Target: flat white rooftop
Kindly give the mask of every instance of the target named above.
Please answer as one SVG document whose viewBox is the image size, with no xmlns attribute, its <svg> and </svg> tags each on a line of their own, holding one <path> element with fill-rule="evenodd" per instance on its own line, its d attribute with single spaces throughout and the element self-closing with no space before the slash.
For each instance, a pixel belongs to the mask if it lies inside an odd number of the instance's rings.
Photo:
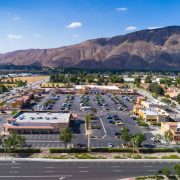
<svg viewBox="0 0 180 180">
<path fill-rule="evenodd" d="M 69 123 L 70 113 L 53 112 L 19 112 L 21 113 L 13 118 L 15 118 L 17 123 Z"/>
<path fill-rule="evenodd" d="M 75 88 L 75 90 L 79 90 L 85 88 L 85 87 L 92 88 L 92 89 L 95 88 L 103 90 L 118 90 L 120 89 L 116 86 L 110 86 L 96 85 L 76 85 Z"/>
<path fill-rule="evenodd" d="M 159 111 L 155 109 L 145 109 L 141 111 L 143 112 L 147 115 L 166 115 L 167 117 L 168 113 L 165 111 Z"/>
</svg>

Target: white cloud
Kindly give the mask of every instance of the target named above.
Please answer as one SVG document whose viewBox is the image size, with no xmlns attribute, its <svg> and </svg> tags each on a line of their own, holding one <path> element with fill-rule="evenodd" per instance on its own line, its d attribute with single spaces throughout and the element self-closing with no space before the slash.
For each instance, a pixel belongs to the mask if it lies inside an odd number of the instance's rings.
<svg viewBox="0 0 180 180">
<path fill-rule="evenodd" d="M 161 28 L 161 27 L 156 26 L 158 27 L 155 26 L 153 27 L 148 27 L 149 30 Z"/>
<path fill-rule="evenodd" d="M 79 28 L 83 25 L 82 24 L 81 22 L 73 22 L 71 23 L 66 27 L 71 29 L 75 28 Z"/>
<path fill-rule="evenodd" d="M 136 30 L 138 28 L 135 26 L 129 26 L 124 29 L 128 31 Z"/>
<path fill-rule="evenodd" d="M 37 33 L 36 34 L 35 32 L 34 37 L 41 38 L 43 36 L 41 34 Z"/>
<path fill-rule="evenodd" d="M 125 7 L 118 7 L 120 8 L 116 8 L 115 11 L 122 11 L 120 12 L 124 11 L 127 11 L 129 9 Z"/>
<path fill-rule="evenodd" d="M 19 16 L 15 16 L 14 15 L 13 20 L 21 20 L 21 17 Z"/>
<path fill-rule="evenodd" d="M 24 38 L 20 35 L 9 34 L 8 37 L 9 40 L 12 40 L 20 39 Z"/>
</svg>

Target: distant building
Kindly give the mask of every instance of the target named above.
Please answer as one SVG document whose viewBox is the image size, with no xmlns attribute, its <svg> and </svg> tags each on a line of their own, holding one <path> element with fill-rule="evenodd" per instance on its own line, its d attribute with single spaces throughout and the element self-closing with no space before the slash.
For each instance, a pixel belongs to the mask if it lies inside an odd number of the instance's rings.
<svg viewBox="0 0 180 180">
<path fill-rule="evenodd" d="M 13 98 L 12 98 L 7 101 L 6 100 L 5 109 L 11 110 L 12 109 L 20 109 L 27 105 L 29 103 L 30 103 L 32 97 L 31 93 L 30 95 L 24 95 L 20 97 L 21 96 Z"/>
<path fill-rule="evenodd" d="M 138 114 L 145 122 L 154 123 L 158 123 L 166 121 L 169 119 L 169 114 L 165 111 L 163 109 L 157 108 L 152 108 L 150 109 L 140 109 L 138 113 Z"/>
<path fill-rule="evenodd" d="M 175 87 L 172 87 L 168 88 L 165 92 L 166 95 L 169 95 L 172 99 L 173 97 L 173 99 L 177 97 L 180 92 L 180 88 Z"/>
<path fill-rule="evenodd" d="M 173 141 L 177 142 L 180 141 L 180 122 L 162 122 L 161 125 L 161 131 L 164 135 L 167 131 L 171 131 L 173 135 Z"/>
<path fill-rule="evenodd" d="M 131 95 L 132 94 L 136 94 L 136 91 L 134 89 L 120 88 L 114 85 L 110 86 L 111 85 L 76 85 L 74 88 L 75 92 L 79 94 L 88 94 L 86 93 L 95 94 L 103 94 L 107 93 L 118 94 L 127 94 Z"/>
<path fill-rule="evenodd" d="M 147 101 L 142 101 L 141 104 L 144 108 L 149 108 L 147 109 L 154 108 L 160 108 L 165 110 L 166 108 L 167 110 L 167 105 L 164 103 L 157 100 L 145 100 Z"/>
<path fill-rule="evenodd" d="M 167 121 L 169 118 L 169 114 L 165 111 L 166 107 L 164 104 L 158 101 L 147 101 L 145 97 L 141 96 L 136 98 L 138 99 L 137 100 L 135 105 L 133 109 L 133 113 L 140 117 L 142 119 L 146 122 L 153 123 L 159 123 L 165 121 Z"/>
<path fill-rule="evenodd" d="M 69 126 L 70 121 L 73 117 L 71 113 L 69 112 L 63 112 L 65 113 L 60 112 L 56 112 L 38 111 L 20 111 L 20 112 L 12 117 L 7 119 L 3 126 L 4 132 L 9 132 L 9 133 L 13 132 L 22 133 L 20 134 L 27 133 L 57 133 Z"/>
</svg>

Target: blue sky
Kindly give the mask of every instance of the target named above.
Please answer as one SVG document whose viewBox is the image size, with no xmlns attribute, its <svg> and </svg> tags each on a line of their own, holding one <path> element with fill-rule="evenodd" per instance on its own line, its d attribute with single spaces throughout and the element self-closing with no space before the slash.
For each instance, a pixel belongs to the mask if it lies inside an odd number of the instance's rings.
<svg viewBox="0 0 180 180">
<path fill-rule="evenodd" d="M 180 0 L 0 0 L 0 53 L 21 49 L 36 48 L 50 48 L 73 44 L 89 39 L 101 37 L 109 37 L 117 35 L 124 34 L 138 30 L 143 29 L 175 25 L 180 25 Z"/>
</svg>

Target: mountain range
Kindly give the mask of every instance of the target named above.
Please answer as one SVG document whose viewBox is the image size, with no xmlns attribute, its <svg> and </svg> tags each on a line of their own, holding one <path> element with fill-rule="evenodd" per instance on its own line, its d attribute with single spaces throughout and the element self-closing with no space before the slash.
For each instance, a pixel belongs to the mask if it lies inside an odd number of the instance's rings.
<svg viewBox="0 0 180 180">
<path fill-rule="evenodd" d="M 125 35 L 121 35 L 109 38 L 101 38 L 89 40 L 83 42 L 78 44 L 56 48 L 46 49 L 33 49 L 21 50 L 10 52 L 4 54 L 0 54 L 0 64 L 27 65 L 33 65 L 43 67 L 47 66 L 52 67 L 70 67 L 87 68 L 110 69 L 120 69 L 153 70 L 180 70 L 180 26 L 170 26 L 156 29 L 152 29 L 142 30 L 130 33 Z"/>
</svg>

